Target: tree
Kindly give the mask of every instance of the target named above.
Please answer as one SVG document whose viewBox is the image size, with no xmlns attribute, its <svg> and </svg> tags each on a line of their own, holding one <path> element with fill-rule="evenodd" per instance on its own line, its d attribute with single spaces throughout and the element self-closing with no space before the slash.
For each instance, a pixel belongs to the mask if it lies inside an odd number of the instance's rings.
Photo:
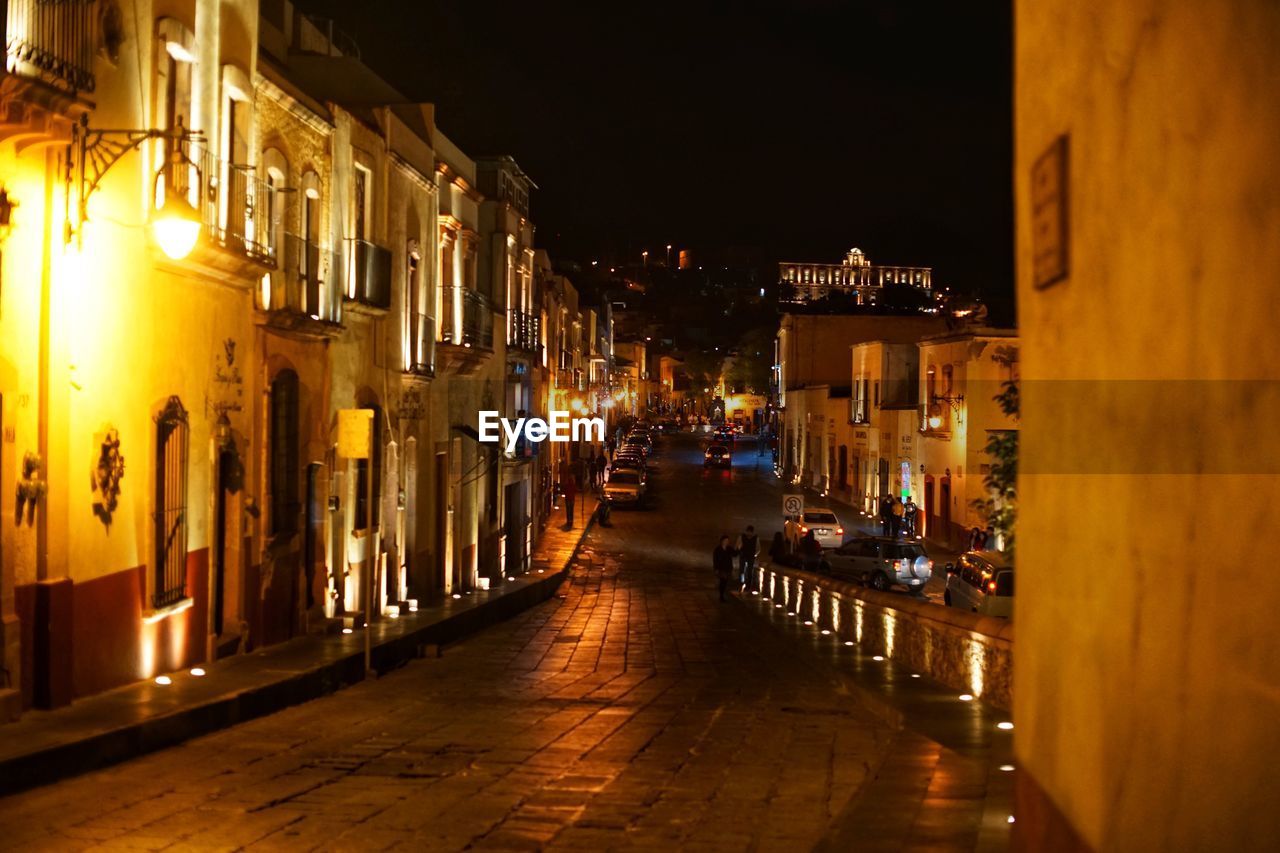
<svg viewBox="0 0 1280 853">
<path fill-rule="evenodd" d="M 992 461 L 983 482 L 988 491 L 988 498 L 974 500 L 971 505 L 985 516 L 991 526 L 1002 537 L 1005 552 L 1012 557 L 1015 547 L 1017 505 L 1018 429 L 991 431 L 984 451 Z M 992 360 L 1009 368 L 1009 378 L 1002 382 L 1000 393 L 993 397 L 1005 415 L 1017 421 L 1020 414 L 1020 397 L 1018 380 L 1014 366 L 1017 361 L 1017 349 L 1012 347 L 999 347 L 992 356 Z"/>
</svg>

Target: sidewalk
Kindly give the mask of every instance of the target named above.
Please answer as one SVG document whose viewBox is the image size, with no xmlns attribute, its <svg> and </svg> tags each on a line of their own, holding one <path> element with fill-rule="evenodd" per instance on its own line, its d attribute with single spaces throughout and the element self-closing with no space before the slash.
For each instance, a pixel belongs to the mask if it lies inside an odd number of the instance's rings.
<svg viewBox="0 0 1280 853">
<path fill-rule="evenodd" d="M 322 696 L 364 679 L 364 636 L 358 631 L 348 634 L 300 637 L 247 655 L 239 655 L 203 665 L 203 678 L 184 672 L 171 673 L 172 683 L 164 687 L 149 679 L 82 699 L 54 711 L 28 710 L 18 722 L 0 726 L 0 795 L 16 792 L 115 763 Z M 423 655 L 432 646 L 441 646 L 504 620 L 552 597 L 566 576 L 568 566 L 592 524 L 596 501 L 589 493 L 580 499 L 578 525 L 567 531 L 562 528 L 563 510 L 554 511 L 542 538 L 532 552 L 530 572 L 493 590 L 470 593 L 372 626 L 372 663 L 376 673 L 383 674 Z"/>
</svg>

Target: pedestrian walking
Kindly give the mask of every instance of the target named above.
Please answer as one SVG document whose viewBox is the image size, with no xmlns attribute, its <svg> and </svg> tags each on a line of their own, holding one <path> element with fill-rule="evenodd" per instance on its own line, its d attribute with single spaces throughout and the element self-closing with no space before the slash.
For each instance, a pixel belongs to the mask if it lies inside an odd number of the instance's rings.
<svg viewBox="0 0 1280 853">
<path fill-rule="evenodd" d="M 604 476 L 607 466 L 607 461 L 602 449 L 594 460 L 593 469 L 593 476 L 594 482 L 597 488 L 602 488 L 604 483 Z"/>
<path fill-rule="evenodd" d="M 721 537 L 718 546 L 713 552 L 713 567 L 718 580 L 719 600 L 723 602 L 727 601 L 727 593 L 730 581 L 734 573 L 734 558 L 737 552 L 732 546 L 730 538 L 727 534 Z"/>
<path fill-rule="evenodd" d="M 738 539 L 737 549 L 739 553 L 740 569 L 740 592 L 746 592 L 754 589 L 756 576 L 755 567 L 759 551 L 759 540 L 752 525 L 748 525 Z"/>
<path fill-rule="evenodd" d="M 575 474 L 569 473 L 562 483 L 562 494 L 565 500 L 566 524 L 564 529 L 572 529 L 574 525 L 574 516 L 575 502 L 578 491 Z"/>
<path fill-rule="evenodd" d="M 809 530 L 801 540 L 800 545 L 800 552 L 802 563 L 802 568 L 807 571 L 818 573 L 821 568 L 822 546 L 817 540 L 813 530 Z"/>
</svg>

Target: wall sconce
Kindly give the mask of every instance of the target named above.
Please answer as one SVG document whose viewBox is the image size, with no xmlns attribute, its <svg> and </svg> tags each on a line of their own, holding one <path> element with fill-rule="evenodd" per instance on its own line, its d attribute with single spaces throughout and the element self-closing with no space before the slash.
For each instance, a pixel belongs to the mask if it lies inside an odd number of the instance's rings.
<svg viewBox="0 0 1280 853">
<path fill-rule="evenodd" d="M 180 117 L 172 130 L 150 129 L 129 130 L 117 129 L 89 129 L 86 116 L 73 129 L 72 140 L 68 147 L 67 204 L 75 197 L 77 219 L 73 222 L 69 209 L 66 219 L 65 242 L 79 237 L 81 225 L 88 219 L 87 210 L 88 200 L 98 188 L 103 177 L 126 154 L 152 139 L 164 139 L 166 143 L 166 160 L 154 177 L 152 204 L 158 196 L 163 177 L 163 200 L 150 217 L 153 234 L 164 253 L 175 260 L 183 258 L 194 248 L 202 224 L 198 213 L 186 199 L 189 170 L 197 168 L 184 151 L 184 144 L 202 139 L 202 132 L 185 130 Z"/>
<path fill-rule="evenodd" d="M 964 395 L 932 395 L 929 411 L 928 424 L 931 429 L 939 429 L 943 423 L 943 417 L 942 402 L 947 404 L 957 413 L 964 399 Z"/>
</svg>

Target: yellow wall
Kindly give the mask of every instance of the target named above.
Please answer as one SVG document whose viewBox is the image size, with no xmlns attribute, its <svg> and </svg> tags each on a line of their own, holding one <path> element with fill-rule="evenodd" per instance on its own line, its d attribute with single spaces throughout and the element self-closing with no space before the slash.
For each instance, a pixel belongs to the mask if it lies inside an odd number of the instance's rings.
<svg viewBox="0 0 1280 853">
<path fill-rule="evenodd" d="M 1280 415 L 1274 380 L 1280 372 L 1280 340 L 1275 333 L 1276 283 L 1280 278 L 1280 109 L 1280 6 L 1264 0 L 1225 0 L 1219 3 L 1022 0 L 1016 4 L 1016 121 L 1017 277 L 1023 363 L 1023 441 L 1015 684 L 1016 749 L 1029 804 L 1040 790 L 1090 846 L 1104 850 L 1272 849 L 1280 843 L 1276 758 L 1280 753 L 1280 660 L 1275 641 L 1280 580 L 1269 550 L 1280 526 L 1277 469 L 1268 429 Z M 1061 134 L 1070 134 L 1070 276 L 1044 291 L 1032 288 L 1031 167 L 1036 158 Z M 1269 379 L 1267 390 L 1230 383 L 1230 379 Z M 1063 379 L 1101 380 L 1081 387 L 1043 381 Z M 1018 822 L 1031 849 L 1038 827 Z"/>
</svg>

